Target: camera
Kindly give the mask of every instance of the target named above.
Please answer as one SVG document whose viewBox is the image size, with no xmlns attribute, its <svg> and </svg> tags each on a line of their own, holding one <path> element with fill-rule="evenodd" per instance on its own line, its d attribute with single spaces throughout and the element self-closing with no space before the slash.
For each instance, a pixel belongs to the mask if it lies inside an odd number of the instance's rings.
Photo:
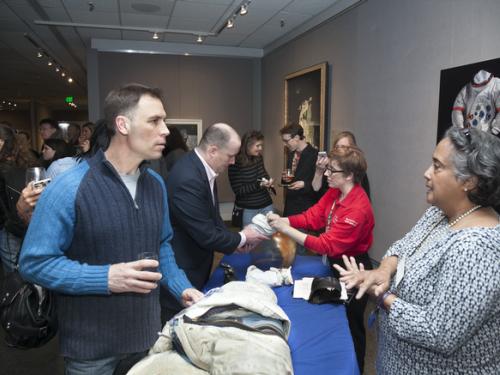
<svg viewBox="0 0 500 375">
<path fill-rule="evenodd" d="M 45 179 L 33 182 L 33 188 L 36 189 L 43 189 L 51 182 L 51 178 L 46 178 L 48 179 Z"/>
</svg>

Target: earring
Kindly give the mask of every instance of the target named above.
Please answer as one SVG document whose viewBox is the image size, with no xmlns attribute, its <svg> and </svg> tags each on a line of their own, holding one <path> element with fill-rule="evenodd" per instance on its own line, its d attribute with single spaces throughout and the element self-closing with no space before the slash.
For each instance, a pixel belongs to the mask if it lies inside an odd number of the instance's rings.
<svg viewBox="0 0 500 375">
<path fill-rule="evenodd" d="M 469 190 L 466 188 L 464 188 L 464 192 L 467 192 Z"/>
</svg>

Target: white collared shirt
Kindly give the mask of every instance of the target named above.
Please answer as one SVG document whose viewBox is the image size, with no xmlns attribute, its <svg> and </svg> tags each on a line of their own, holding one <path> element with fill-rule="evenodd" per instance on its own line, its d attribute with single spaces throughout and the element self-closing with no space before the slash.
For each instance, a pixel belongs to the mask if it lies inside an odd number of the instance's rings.
<svg viewBox="0 0 500 375">
<path fill-rule="evenodd" d="M 197 156 L 198 156 L 202 163 L 205 169 L 208 180 L 209 181 L 212 198 L 212 199 L 215 206 L 214 188 L 215 180 L 218 176 L 218 175 L 210 166 L 204 159 L 198 150 L 197 146 L 194 150 Z"/>
</svg>

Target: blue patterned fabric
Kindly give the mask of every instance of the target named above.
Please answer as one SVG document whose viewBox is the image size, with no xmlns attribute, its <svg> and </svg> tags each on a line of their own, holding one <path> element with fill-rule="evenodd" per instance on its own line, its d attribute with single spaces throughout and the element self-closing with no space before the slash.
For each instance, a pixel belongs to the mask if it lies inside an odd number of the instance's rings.
<svg viewBox="0 0 500 375">
<path fill-rule="evenodd" d="M 389 313 L 381 312 L 379 316 L 379 335 L 377 369 L 379 374 L 500 374 L 500 225 L 490 228 L 469 228 L 458 230 L 450 229 L 442 211 L 435 207 L 431 207 L 408 234 L 389 249 L 386 256 L 396 255 L 400 258 L 405 257 L 406 267 L 404 277 L 397 289 L 398 297 L 391 306 Z M 427 241 L 419 248 L 420 244 L 431 231 L 438 234 L 433 241 Z M 393 280 L 390 290 L 396 290 Z"/>
</svg>

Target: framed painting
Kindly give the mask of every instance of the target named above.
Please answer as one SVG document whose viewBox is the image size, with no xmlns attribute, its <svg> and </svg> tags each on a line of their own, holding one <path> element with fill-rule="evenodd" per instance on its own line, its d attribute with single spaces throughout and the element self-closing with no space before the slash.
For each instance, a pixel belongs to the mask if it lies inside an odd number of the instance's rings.
<svg viewBox="0 0 500 375">
<path fill-rule="evenodd" d="M 287 75 L 285 78 L 285 91 L 284 95 L 285 105 L 285 125 L 292 122 L 297 123 L 304 128 L 304 135 L 307 141 L 316 148 L 323 151 L 325 146 L 326 96 L 327 68 L 327 63 L 324 62 Z"/>
<path fill-rule="evenodd" d="M 190 151 L 191 150 L 198 145 L 202 135 L 202 119 L 167 119 L 166 123 L 168 127 L 175 126 L 181 132 L 188 147 Z"/>
<path fill-rule="evenodd" d="M 497 83 L 500 76 L 500 58 L 475 63 L 441 70 L 440 79 L 439 104 L 437 138 L 437 142 L 439 142 L 448 128 L 453 124 L 462 127 L 463 125 L 482 128 L 492 122 L 496 115 L 496 102 L 499 98 L 498 87 L 500 87 Z"/>
</svg>

